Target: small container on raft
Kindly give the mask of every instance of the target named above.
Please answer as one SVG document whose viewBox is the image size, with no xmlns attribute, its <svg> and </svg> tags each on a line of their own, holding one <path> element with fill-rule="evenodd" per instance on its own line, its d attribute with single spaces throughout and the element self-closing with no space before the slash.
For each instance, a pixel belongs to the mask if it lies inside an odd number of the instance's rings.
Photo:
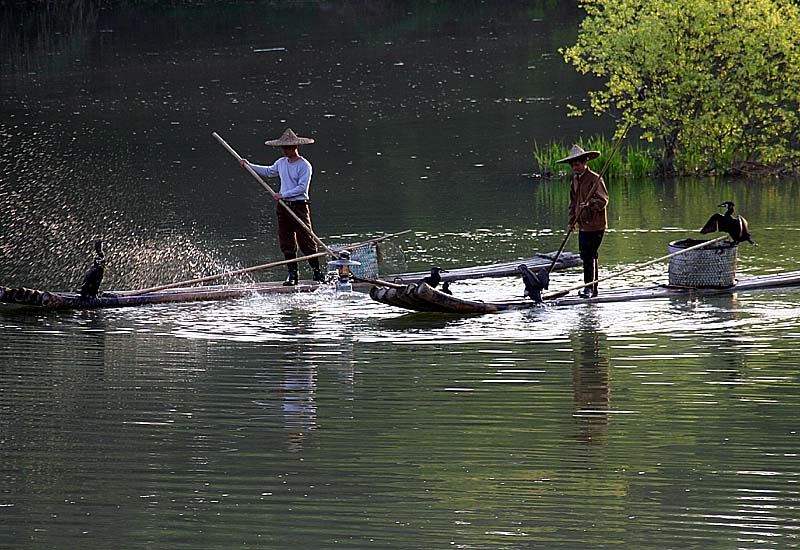
<svg viewBox="0 0 800 550">
<path fill-rule="evenodd" d="M 723 241 L 713 245 L 690 251 L 676 256 L 670 259 L 669 268 L 669 286 L 697 288 L 727 288 L 736 284 L 736 271 L 738 244 L 730 241 Z M 668 248 L 670 254 L 707 242 L 706 240 L 685 239 L 670 242 Z"/>
</svg>

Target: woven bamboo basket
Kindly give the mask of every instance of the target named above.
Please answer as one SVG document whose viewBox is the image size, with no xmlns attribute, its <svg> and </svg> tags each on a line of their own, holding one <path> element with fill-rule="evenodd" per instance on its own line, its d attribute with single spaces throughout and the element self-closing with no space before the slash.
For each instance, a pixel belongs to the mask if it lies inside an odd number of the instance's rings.
<svg viewBox="0 0 800 550">
<path fill-rule="evenodd" d="M 737 282 L 735 278 L 738 247 L 736 243 L 728 241 L 723 241 L 716 244 L 681 254 L 670 259 L 669 268 L 669 286 L 699 288 L 724 288 L 732 286 Z M 708 241 L 686 239 L 670 242 L 668 249 L 670 254 Z"/>
</svg>

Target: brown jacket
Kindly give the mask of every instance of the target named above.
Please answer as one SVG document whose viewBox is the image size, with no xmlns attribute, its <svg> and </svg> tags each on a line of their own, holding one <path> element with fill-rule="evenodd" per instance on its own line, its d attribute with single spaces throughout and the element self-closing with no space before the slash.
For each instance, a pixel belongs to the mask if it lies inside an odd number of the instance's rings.
<svg viewBox="0 0 800 550">
<path fill-rule="evenodd" d="M 570 190 L 569 219 L 569 228 L 576 224 L 580 231 L 600 231 L 608 228 L 606 207 L 609 201 L 608 193 L 604 181 L 598 174 L 588 168 L 580 177 L 576 175 L 572 178 Z M 579 205 L 584 202 L 589 202 L 582 210 Z M 592 197 L 588 197 L 593 187 L 595 187 Z M 599 181 L 596 187 L 594 183 Z M 575 218 L 579 213 L 579 219 Z"/>
</svg>

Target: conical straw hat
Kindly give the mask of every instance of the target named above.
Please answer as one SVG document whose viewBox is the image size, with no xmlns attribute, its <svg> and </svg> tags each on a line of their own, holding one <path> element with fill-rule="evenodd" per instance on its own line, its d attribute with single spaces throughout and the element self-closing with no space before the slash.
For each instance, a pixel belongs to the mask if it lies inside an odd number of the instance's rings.
<svg viewBox="0 0 800 550">
<path fill-rule="evenodd" d="M 280 138 L 266 141 L 265 144 L 271 146 L 287 146 L 311 144 L 314 143 L 314 139 L 310 138 L 302 137 L 297 136 L 289 127 L 286 130 Z"/>
<path fill-rule="evenodd" d="M 589 161 L 598 157 L 602 154 L 598 151 L 586 151 L 578 145 L 573 145 L 567 157 L 556 161 L 556 163 L 571 163 L 571 161 L 585 156 Z"/>
</svg>

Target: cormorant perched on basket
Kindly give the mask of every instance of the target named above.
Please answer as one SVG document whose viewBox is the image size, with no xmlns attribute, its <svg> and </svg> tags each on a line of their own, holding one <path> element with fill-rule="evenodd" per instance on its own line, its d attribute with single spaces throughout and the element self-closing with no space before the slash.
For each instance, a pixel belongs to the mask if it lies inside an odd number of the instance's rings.
<svg viewBox="0 0 800 550">
<path fill-rule="evenodd" d="M 718 207 L 727 207 L 725 214 L 714 213 L 700 231 L 701 235 L 716 232 L 724 232 L 729 234 L 736 244 L 746 241 L 755 244 L 751 239 L 747 220 L 740 215 L 733 217 L 735 203 L 728 201 L 718 204 Z"/>
<path fill-rule="evenodd" d="M 547 269 L 540 269 L 535 272 L 531 271 L 526 264 L 519 264 L 518 269 L 521 273 L 525 288 L 524 296 L 531 298 L 534 302 L 539 303 L 543 302 L 541 295 L 542 289 L 548 289 L 549 285 L 549 275 Z"/>
<path fill-rule="evenodd" d="M 83 298 L 97 298 L 100 286 L 104 275 L 106 263 L 106 255 L 102 248 L 103 240 L 96 240 L 94 244 L 95 248 L 95 256 L 92 265 L 83 278 L 79 292 Z"/>
<path fill-rule="evenodd" d="M 423 279 L 423 282 L 434 288 L 440 283 L 442 279 L 440 273 L 446 273 L 446 271 L 440 267 L 431 267 L 431 274 Z"/>
</svg>

